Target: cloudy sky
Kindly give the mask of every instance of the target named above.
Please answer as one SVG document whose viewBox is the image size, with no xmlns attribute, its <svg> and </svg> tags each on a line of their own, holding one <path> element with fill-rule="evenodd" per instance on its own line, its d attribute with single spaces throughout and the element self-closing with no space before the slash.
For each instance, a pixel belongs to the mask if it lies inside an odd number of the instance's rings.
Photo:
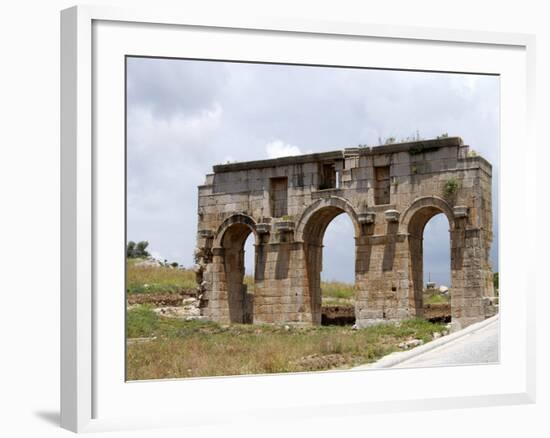
<svg viewBox="0 0 550 438">
<path fill-rule="evenodd" d="M 333 150 L 365 144 L 374 146 L 387 137 L 406 138 L 418 134 L 423 138 L 432 138 L 444 133 L 459 137 L 493 164 L 494 240 L 492 251 L 493 268 L 497 267 L 498 231 L 496 189 L 498 176 L 499 78 L 490 76 L 394 71 L 142 58 L 128 58 L 127 73 L 127 188 L 128 240 L 149 240 L 151 252 L 156 256 L 190 266 L 195 245 L 197 188 L 212 169 L 212 165 L 229 161 L 243 161 Z M 354 268 L 353 233 L 350 219 L 342 214 L 330 224 L 325 237 L 323 279 L 352 281 Z M 425 275 L 442 284 L 449 284 L 449 252 L 448 223 L 441 214 L 429 221 L 425 233 Z M 247 272 L 251 267 L 251 237 L 247 242 Z"/>
</svg>

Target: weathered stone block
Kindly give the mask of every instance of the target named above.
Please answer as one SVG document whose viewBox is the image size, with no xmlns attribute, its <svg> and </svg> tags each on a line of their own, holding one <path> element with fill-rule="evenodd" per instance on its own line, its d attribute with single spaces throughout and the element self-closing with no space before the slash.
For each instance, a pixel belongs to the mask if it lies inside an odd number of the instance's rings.
<svg viewBox="0 0 550 438">
<path fill-rule="evenodd" d="M 385 220 L 388 222 L 398 222 L 399 220 L 400 214 L 397 210 L 389 209 L 391 210 L 386 210 L 384 213 Z"/>
<path fill-rule="evenodd" d="M 453 207 L 453 209 L 454 217 L 458 219 L 459 218 L 467 218 L 469 213 L 469 210 L 467 206 L 461 205 L 459 206 L 457 206 Z"/>
<path fill-rule="evenodd" d="M 372 212 L 368 212 L 366 213 L 359 213 L 358 216 L 359 223 L 370 225 L 375 223 L 376 215 L 376 214 Z"/>
</svg>

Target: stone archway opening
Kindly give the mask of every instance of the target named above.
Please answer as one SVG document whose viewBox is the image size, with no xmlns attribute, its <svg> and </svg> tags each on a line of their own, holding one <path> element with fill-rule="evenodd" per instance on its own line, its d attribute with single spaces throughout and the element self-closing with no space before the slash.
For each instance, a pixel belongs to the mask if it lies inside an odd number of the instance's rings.
<svg viewBox="0 0 550 438">
<path fill-rule="evenodd" d="M 255 287 L 255 272 L 256 262 L 255 239 L 255 233 L 250 233 L 247 237 L 245 241 L 244 248 L 244 259 L 245 275 L 243 281 L 246 287 L 246 293 L 254 295 Z"/>
<path fill-rule="evenodd" d="M 451 225 L 445 212 L 436 206 L 425 206 L 416 211 L 412 216 L 408 224 L 410 267 L 410 280 L 412 284 L 409 290 L 410 307 L 414 309 L 414 313 L 417 317 L 421 317 L 435 321 L 450 322 L 451 318 L 451 302 L 450 297 L 452 289 L 452 278 Z M 441 291 L 448 288 L 443 294 Z"/>
<path fill-rule="evenodd" d="M 355 319 L 355 244 L 353 224 L 347 214 L 340 214 L 331 221 L 327 227 L 323 238 L 321 282 L 321 298 L 322 310 L 321 325 L 354 325 Z"/>
<path fill-rule="evenodd" d="M 250 281 L 246 281 L 245 254 L 246 252 L 245 245 L 249 240 L 255 241 L 255 235 L 250 227 L 243 223 L 234 223 L 226 229 L 221 242 L 221 247 L 223 248 L 224 260 L 223 269 L 224 267 L 226 293 L 229 313 L 229 322 L 234 323 L 238 323 L 249 324 L 253 323 L 253 309 L 254 289 Z M 251 246 L 249 242 L 247 249 Z"/>
<path fill-rule="evenodd" d="M 443 322 L 447 323 L 451 321 L 451 251 L 449 233 L 449 224 L 444 214 L 436 214 L 427 223 L 424 229 L 423 238 L 423 270 L 424 290 L 423 299 L 424 317 L 433 322 Z"/>
<path fill-rule="evenodd" d="M 323 295 L 321 277 L 321 273 L 323 270 L 323 253 L 325 232 L 334 219 L 344 213 L 348 216 L 350 215 L 341 207 L 328 205 L 320 208 L 311 215 L 304 227 L 303 234 L 304 248 L 308 286 L 308 292 L 312 318 L 313 323 L 319 325 L 342 325 L 353 324 L 355 321 L 355 291 L 353 293 L 353 300 L 346 306 L 342 300 L 331 305 L 329 299 L 323 307 Z M 353 256 L 352 263 L 355 267 L 355 256 Z M 355 290 L 355 279 L 352 286 Z"/>
</svg>

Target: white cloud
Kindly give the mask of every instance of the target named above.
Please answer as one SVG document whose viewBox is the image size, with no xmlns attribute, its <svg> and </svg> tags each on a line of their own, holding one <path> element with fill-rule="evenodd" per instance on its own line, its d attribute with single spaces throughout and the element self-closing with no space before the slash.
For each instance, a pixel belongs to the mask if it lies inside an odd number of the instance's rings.
<svg viewBox="0 0 550 438">
<path fill-rule="evenodd" d="M 293 145 L 286 143 L 281 140 L 275 140 L 266 144 L 265 148 L 268 158 L 275 158 L 289 156 L 293 156 L 311 153 L 311 151 L 302 152 L 298 146 Z"/>
<path fill-rule="evenodd" d="M 479 85 L 480 80 L 479 76 L 475 75 L 462 75 L 460 76 L 451 76 L 450 82 L 451 88 L 457 95 L 467 99 L 470 99 L 475 96 L 476 91 Z"/>
</svg>

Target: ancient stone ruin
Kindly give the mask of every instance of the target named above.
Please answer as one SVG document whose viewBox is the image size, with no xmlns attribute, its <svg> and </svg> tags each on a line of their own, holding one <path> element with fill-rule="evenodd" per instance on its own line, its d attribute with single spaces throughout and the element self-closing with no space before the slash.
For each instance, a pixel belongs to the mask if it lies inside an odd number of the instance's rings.
<svg viewBox="0 0 550 438">
<path fill-rule="evenodd" d="M 448 220 L 451 251 L 451 310 L 453 329 L 459 329 L 494 314 L 492 272 L 489 255 L 492 238 L 491 165 L 483 158 L 470 151 L 460 138 L 442 138 L 374 147 L 349 148 L 337 151 L 256 161 L 216 165 L 199 188 L 197 248 L 195 254 L 202 313 L 207 318 L 224 323 L 260 323 L 321 324 L 320 274 L 322 269 L 323 235 L 329 223 L 340 214 L 348 214 L 354 226 L 355 248 L 355 320 L 359 327 L 383 321 L 394 321 L 423 315 L 423 233 L 425 225 L 434 215 L 442 213 Z M 255 285 L 253 294 L 248 293 L 244 283 L 244 243 L 251 232 L 255 238 Z"/>
</svg>

